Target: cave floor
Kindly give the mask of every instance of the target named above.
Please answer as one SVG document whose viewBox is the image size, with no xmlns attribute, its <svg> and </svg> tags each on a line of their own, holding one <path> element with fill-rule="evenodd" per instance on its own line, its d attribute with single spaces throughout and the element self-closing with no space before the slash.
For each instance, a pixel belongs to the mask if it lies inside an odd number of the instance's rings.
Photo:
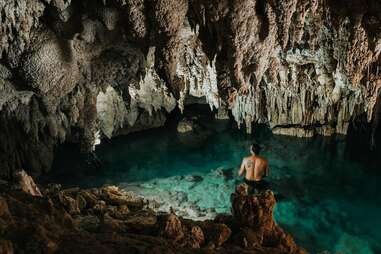
<svg viewBox="0 0 381 254">
<path fill-rule="evenodd" d="M 316 253 L 326 250 L 333 252 L 352 253 L 381 253 L 381 197 L 376 192 L 381 179 L 380 158 L 358 145 L 349 144 L 345 140 L 319 137 L 311 139 L 276 136 L 261 128 L 251 137 L 238 131 L 233 131 L 224 124 L 218 124 L 198 132 L 186 134 L 179 134 L 171 128 L 162 128 L 116 138 L 111 141 L 106 141 L 97 147 L 96 154 L 102 162 L 102 167 L 98 170 L 80 170 L 80 164 L 74 162 L 75 158 L 70 158 L 70 152 L 64 149 L 60 153 L 55 163 L 56 168 L 49 176 L 49 181 L 62 183 L 63 185 L 87 187 L 114 184 L 142 195 L 151 201 L 152 208 L 167 211 L 171 205 L 180 216 L 196 219 L 210 219 L 217 213 L 230 213 L 230 197 L 235 185 L 241 181 L 236 175 L 236 171 L 253 138 L 263 146 L 263 155 L 270 160 L 270 185 L 277 195 L 278 203 L 274 214 L 277 222 L 294 236 L 297 242 L 311 252 Z"/>
</svg>

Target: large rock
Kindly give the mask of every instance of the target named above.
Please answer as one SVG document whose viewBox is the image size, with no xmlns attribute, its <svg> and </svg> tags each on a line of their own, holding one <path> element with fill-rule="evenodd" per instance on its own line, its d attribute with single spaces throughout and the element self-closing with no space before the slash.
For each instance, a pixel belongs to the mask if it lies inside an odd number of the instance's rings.
<svg viewBox="0 0 381 254">
<path fill-rule="evenodd" d="M 252 195 L 248 195 L 244 192 L 237 192 L 232 194 L 232 208 L 233 216 L 241 229 L 242 245 L 247 248 L 256 248 L 261 247 L 265 249 L 268 248 L 275 248 L 287 253 L 307 253 L 296 244 L 291 236 L 283 231 L 275 222 L 273 218 L 273 212 L 276 202 L 274 195 L 271 191 L 267 190 L 258 194 Z"/>
<path fill-rule="evenodd" d="M 23 191 L 33 196 L 37 196 L 42 197 L 42 194 L 38 187 L 35 183 L 32 177 L 27 174 L 24 170 L 22 170 L 15 173 L 15 177 L 17 178 L 18 182 L 18 187 Z"/>
<path fill-rule="evenodd" d="M 177 132 L 180 133 L 188 133 L 194 131 L 194 124 L 192 120 L 191 120 L 184 119 L 180 121 L 177 126 Z"/>
</svg>

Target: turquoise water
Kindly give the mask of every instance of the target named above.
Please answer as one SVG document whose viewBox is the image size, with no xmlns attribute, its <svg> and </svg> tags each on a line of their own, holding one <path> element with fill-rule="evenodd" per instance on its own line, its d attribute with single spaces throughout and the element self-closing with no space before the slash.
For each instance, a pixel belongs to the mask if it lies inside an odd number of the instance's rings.
<svg viewBox="0 0 381 254">
<path fill-rule="evenodd" d="M 79 170 L 74 166 L 70 166 L 72 170 L 57 171 L 52 177 L 66 185 L 95 186 L 106 184 L 114 184 L 126 187 L 131 186 L 144 189 L 140 192 L 149 194 L 157 193 L 186 193 L 188 203 L 196 204 L 203 209 L 213 208 L 218 212 L 230 212 L 230 194 L 239 180 L 236 176 L 236 171 L 243 156 L 247 155 L 248 147 L 254 138 L 264 147 L 263 154 L 270 162 L 270 181 L 275 192 L 281 194 L 275 212 L 275 217 L 278 223 L 294 236 L 298 243 L 312 253 L 318 253 L 324 251 L 348 253 L 381 253 L 381 196 L 377 193 L 381 177 L 381 160 L 355 144 L 348 145 L 345 141 L 325 138 L 303 139 L 273 135 L 264 129 L 260 129 L 252 136 L 245 135 L 239 131 L 235 131 L 221 123 L 199 133 L 189 134 L 178 134 L 170 127 L 134 134 L 104 142 L 96 148 L 96 153 L 103 164 L 98 170 Z M 58 159 L 56 166 L 69 168 L 70 162 L 66 155 L 65 159 Z M 234 174 L 233 178 L 223 178 L 219 171 L 232 169 Z M 180 176 L 197 175 L 201 179 L 196 183 Z"/>
</svg>

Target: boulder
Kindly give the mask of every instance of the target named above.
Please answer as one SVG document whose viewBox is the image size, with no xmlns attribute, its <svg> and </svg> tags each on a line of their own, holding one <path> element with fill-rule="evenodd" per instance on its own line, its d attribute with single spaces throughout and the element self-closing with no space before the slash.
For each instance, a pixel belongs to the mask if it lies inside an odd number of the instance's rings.
<svg viewBox="0 0 381 254">
<path fill-rule="evenodd" d="M 180 133 L 188 133 L 193 131 L 194 129 L 194 125 L 193 121 L 185 119 L 184 119 L 180 121 L 177 126 L 177 132 Z"/>
<path fill-rule="evenodd" d="M 81 213 L 80 212 L 79 206 L 77 200 L 68 195 L 63 191 L 60 191 L 58 195 L 59 200 L 62 205 L 64 206 L 68 213 L 72 215 L 77 214 Z"/>
<path fill-rule="evenodd" d="M 160 231 L 162 232 L 159 234 L 167 238 L 172 239 L 175 241 L 177 241 L 183 238 L 184 236 L 184 234 L 181 221 L 180 220 L 173 211 L 171 213 L 167 218 L 165 222 L 165 225 L 164 230 Z"/>
<path fill-rule="evenodd" d="M 273 212 L 276 202 L 273 192 L 269 190 L 252 195 L 247 195 L 243 190 L 244 190 L 243 186 L 238 186 L 237 191 L 231 195 L 233 216 L 241 229 L 241 244 L 246 248 L 256 248 L 260 247 L 265 248 L 275 248 L 282 251 L 282 253 L 307 253 L 303 249 L 296 245 L 296 244 L 291 236 L 283 231 L 275 222 L 273 218 Z"/>
<path fill-rule="evenodd" d="M 207 221 L 201 225 L 204 231 L 206 236 L 206 240 L 209 247 L 209 248 L 214 247 L 219 247 L 223 245 L 230 237 L 232 232 L 230 228 L 226 225 L 224 224 Z"/>
<path fill-rule="evenodd" d="M 15 173 L 15 176 L 18 182 L 18 187 L 23 191 L 33 196 L 37 196 L 42 197 L 42 193 L 41 192 L 35 183 L 32 177 L 27 174 L 24 170 L 22 170 Z"/>
<path fill-rule="evenodd" d="M 205 240 L 204 232 L 203 231 L 200 226 L 195 225 L 197 226 L 193 226 L 191 230 L 191 235 L 189 243 L 190 243 L 190 247 L 195 248 L 199 248 L 204 244 Z"/>
<path fill-rule="evenodd" d="M 141 210 L 145 204 L 143 199 L 132 194 L 133 193 L 128 193 L 121 190 L 116 186 L 106 186 L 101 189 L 101 196 L 106 203 L 108 204 L 120 206 L 121 205 L 127 205 L 130 209 L 135 210 Z"/>
</svg>

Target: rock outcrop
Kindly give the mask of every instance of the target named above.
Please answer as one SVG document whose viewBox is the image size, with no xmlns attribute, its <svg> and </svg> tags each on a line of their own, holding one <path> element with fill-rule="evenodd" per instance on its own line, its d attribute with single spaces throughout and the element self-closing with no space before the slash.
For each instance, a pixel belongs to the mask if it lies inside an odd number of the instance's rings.
<svg viewBox="0 0 381 254">
<path fill-rule="evenodd" d="M 298 246 L 296 244 L 290 235 L 284 232 L 275 222 L 273 218 L 273 210 L 276 203 L 274 195 L 271 191 L 267 190 L 267 191 L 254 195 L 246 195 L 245 192 L 232 193 L 232 210 L 234 218 L 240 227 L 242 240 L 245 247 L 254 248 L 259 246 L 266 247 L 270 249 L 273 248 L 281 251 L 281 253 L 305 253 L 305 251 Z"/>
<path fill-rule="evenodd" d="M 32 177 L 27 174 L 24 170 L 22 170 L 17 172 L 16 171 L 15 177 L 16 177 L 18 182 L 17 184 L 20 189 L 26 193 L 27 193 L 33 196 L 42 196 L 42 194 L 41 192 L 35 183 Z"/>
<path fill-rule="evenodd" d="M 177 216 L 173 212 L 157 214 L 148 208 L 146 201 L 130 192 L 125 192 L 114 186 L 110 186 L 85 190 L 77 188 L 63 189 L 58 185 L 51 184 L 46 188 L 42 188 L 44 196 L 34 196 L 22 191 L 13 191 L 3 182 L 0 186 L 0 250 L 4 253 L 10 254 L 15 253 L 196 253 L 306 253 L 295 244 L 291 236 L 287 234 L 274 222 L 272 214 L 275 203 L 274 195 L 270 191 L 254 196 L 236 193 L 232 197 L 233 215 L 218 215 L 215 220 L 199 221 L 187 220 Z"/>
<path fill-rule="evenodd" d="M 90 152 L 101 139 L 144 129 L 164 125 L 167 113 L 178 107 L 181 111 L 188 103 L 206 103 L 226 117 L 229 110 L 236 122 L 252 133 L 252 123 L 267 124 L 275 134 L 302 136 L 346 134 L 351 126 L 370 125 L 373 144 L 379 128 L 381 75 L 381 3 L 377 0 L 332 1 L 328 0 L 289 0 L 285 1 L 241 0 L 230 1 L 200 0 L 143 0 L 77 1 L 9 0 L 0 2 L 0 175 L 10 177 L 15 169 L 28 167 L 34 175 L 49 170 L 56 145 L 66 141 L 79 144 L 83 152 Z"/>
</svg>

